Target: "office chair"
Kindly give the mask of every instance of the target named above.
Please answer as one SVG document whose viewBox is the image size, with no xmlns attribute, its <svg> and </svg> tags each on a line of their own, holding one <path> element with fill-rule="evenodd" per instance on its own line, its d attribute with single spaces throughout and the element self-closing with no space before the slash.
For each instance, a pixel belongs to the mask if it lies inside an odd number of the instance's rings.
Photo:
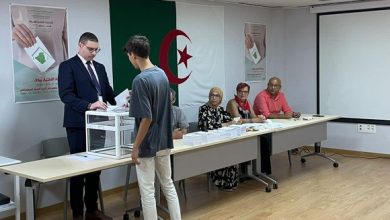
<svg viewBox="0 0 390 220">
<path fill-rule="evenodd" d="M 69 154 L 69 148 L 68 141 L 66 137 L 61 137 L 57 138 L 53 138 L 45 140 L 42 141 L 41 146 L 41 159 L 55 157 L 64 155 Z M 69 179 L 67 177 L 65 185 L 64 200 L 63 202 L 64 206 L 64 219 L 66 220 L 67 219 L 68 197 Z M 104 208 L 102 192 L 101 182 L 99 182 L 99 191 L 98 193 L 101 211 L 104 213 Z M 39 198 L 40 188 L 40 183 L 38 183 L 36 200 L 34 204 L 34 209 L 36 210 Z"/>
</svg>

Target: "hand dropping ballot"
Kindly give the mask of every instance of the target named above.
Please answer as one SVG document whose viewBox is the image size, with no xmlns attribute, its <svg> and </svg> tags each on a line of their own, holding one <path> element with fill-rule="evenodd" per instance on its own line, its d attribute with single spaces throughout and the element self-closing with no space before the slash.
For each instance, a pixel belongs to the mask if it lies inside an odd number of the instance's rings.
<svg viewBox="0 0 390 220">
<path fill-rule="evenodd" d="M 127 106 L 129 102 L 131 91 L 130 91 L 127 89 L 126 89 L 120 93 L 120 94 L 115 97 L 116 103 L 116 105 L 114 106 L 107 106 L 107 111 L 110 112 L 110 111 L 115 112 L 121 112 L 128 111 L 128 106 Z"/>
<path fill-rule="evenodd" d="M 24 48 L 24 49 L 28 55 L 41 72 L 46 72 L 55 62 L 55 60 L 50 53 L 46 47 L 42 42 L 39 37 L 36 37 L 36 43 L 32 46 L 28 48 Z"/>
</svg>

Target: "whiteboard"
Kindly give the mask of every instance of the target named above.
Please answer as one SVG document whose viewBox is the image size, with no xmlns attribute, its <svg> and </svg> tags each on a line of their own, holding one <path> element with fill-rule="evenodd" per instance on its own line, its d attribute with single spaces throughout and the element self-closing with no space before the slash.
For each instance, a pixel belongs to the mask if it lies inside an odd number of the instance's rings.
<svg viewBox="0 0 390 220">
<path fill-rule="evenodd" d="M 383 9 L 379 10 L 360 11 L 325 14 L 318 14 L 318 78 L 319 82 L 318 95 L 318 105 L 320 114 L 331 114 L 353 119 L 386 120 L 390 120 L 390 9 Z"/>
</svg>

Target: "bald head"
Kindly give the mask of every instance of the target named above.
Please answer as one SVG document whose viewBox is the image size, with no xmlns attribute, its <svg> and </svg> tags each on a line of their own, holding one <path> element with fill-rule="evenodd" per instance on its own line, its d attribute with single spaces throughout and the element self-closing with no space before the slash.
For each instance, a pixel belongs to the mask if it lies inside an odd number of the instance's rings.
<svg viewBox="0 0 390 220">
<path fill-rule="evenodd" d="M 267 90 L 272 96 L 276 96 L 279 92 L 281 88 L 281 80 L 277 77 L 274 77 L 270 78 L 267 86 Z"/>
</svg>

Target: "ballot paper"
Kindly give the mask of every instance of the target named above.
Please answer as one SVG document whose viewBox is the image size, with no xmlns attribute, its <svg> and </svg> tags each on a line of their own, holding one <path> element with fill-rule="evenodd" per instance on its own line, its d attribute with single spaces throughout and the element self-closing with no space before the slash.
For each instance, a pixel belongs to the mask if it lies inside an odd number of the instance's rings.
<svg viewBox="0 0 390 220">
<path fill-rule="evenodd" d="M 129 90 L 127 89 L 126 89 L 120 93 L 120 94 L 115 97 L 116 105 L 119 106 L 123 106 L 127 104 L 128 103 L 128 99 L 130 96 Z"/>
<path fill-rule="evenodd" d="M 86 153 L 79 153 L 77 154 L 72 154 L 68 156 L 70 159 L 80 161 L 90 161 L 102 159 L 103 158 L 95 155 L 94 155 Z"/>
<path fill-rule="evenodd" d="M 127 105 L 130 99 L 131 90 L 125 89 L 125 90 L 120 93 L 120 94 L 115 97 L 116 105 L 111 105 L 107 106 L 107 112 L 125 112 L 129 110 L 128 108 L 129 106 Z"/>
<path fill-rule="evenodd" d="M 55 59 L 52 56 L 46 47 L 42 42 L 38 36 L 36 38 L 36 43 L 32 46 L 28 48 L 24 48 L 27 54 L 38 68 L 41 72 L 45 72 L 55 63 Z"/>
<path fill-rule="evenodd" d="M 249 48 L 249 52 L 252 58 L 254 63 L 256 64 L 261 60 L 261 56 L 259 52 L 255 43 L 254 41 L 253 43 L 253 47 L 251 48 Z"/>
</svg>

